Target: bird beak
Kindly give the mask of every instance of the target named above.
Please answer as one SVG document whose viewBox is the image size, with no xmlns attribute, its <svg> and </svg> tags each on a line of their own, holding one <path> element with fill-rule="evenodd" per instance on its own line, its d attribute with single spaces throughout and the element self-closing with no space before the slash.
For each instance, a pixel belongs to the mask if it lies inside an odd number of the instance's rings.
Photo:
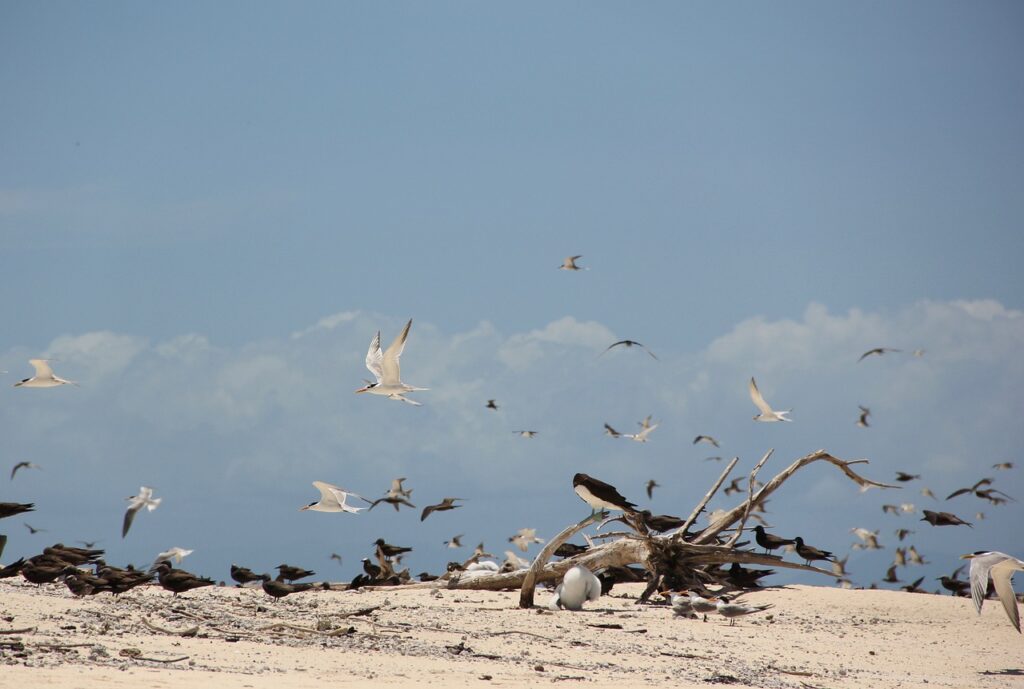
<svg viewBox="0 0 1024 689">
<path fill-rule="evenodd" d="M 369 388 L 369 386 L 365 386 L 354 391 L 356 393 L 361 393 L 366 392 Z"/>
<path fill-rule="evenodd" d="M 964 554 L 958 559 L 972 559 L 976 556 L 972 553 L 968 554 Z"/>
</svg>

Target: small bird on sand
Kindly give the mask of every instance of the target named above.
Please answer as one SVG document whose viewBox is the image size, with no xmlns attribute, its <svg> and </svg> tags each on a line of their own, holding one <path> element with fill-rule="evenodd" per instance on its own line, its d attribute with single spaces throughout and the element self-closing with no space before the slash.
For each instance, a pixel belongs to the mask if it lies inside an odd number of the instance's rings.
<svg viewBox="0 0 1024 689">
<path fill-rule="evenodd" d="M 270 581 L 270 574 L 261 574 L 257 575 L 248 568 L 239 566 L 232 564 L 230 568 L 230 577 L 240 585 L 256 581 Z"/>
<path fill-rule="evenodd" d="M 960 557 L 971 560 L 969 577 L 971 585 L 971 593 L 976 610 L 979 615 L 987 592 L 988 579 L 990 579 L 1011 623 L 1020 634 L 1021 628 L 1016 596 L 1012 587 L 1012 578 L 1015 572 L 1024 570 L 1024 561 L 997 551 L 977 551 Z"/>
<path fill-rule="evenodd" d="M 562 608 L 574 611 L 582 610 L 584 602 L 595 602 L 601 597 L 601 581 L 588 569 L 578 564 L 565 573 L 561 584 L 556 587 L 553 598 L 549 605 L 549 609 L 556 610 Z"/>
<path fill-rule="evenodd" d="M 583 473 L 576 473 L 573 479 L 574 492 L 592 508 L 592 513 L 595 514 L 606 509 L 620 510 L 629 513 L 634 512 L 636 505 L 627 500 L 611 485 Z"/>
<path fill-rule="evenodd" d="M 463 506 L 454 504 L 454 501 L 463 499 L 452 497 L 444 497 L 442 502 L 434 505 L 429 505 L 425 507 L 421 515 L 421 521 L 424 521 L 432 512 L 448 511 Z"/>
<path fill-rule="evenodd" d="M 146 486 L 142 486 L 138 495 L 125 498 L 130 501 L 126 512 L 124 516 L 122 530 L 122 538 L 126 537 L 136 515 L 143 508 L 150 512 L 156 509 L 162 501 L 162 498 L 153 498 L 153 489 Z"/>
<path fill-rule="evenodd" d="M 729 619 L 729 626 L 735 625 L 735 618 L 763 611 L 772 608 L 773 604 L 765 604 L 753 606 L 749 606 L 731 602 L 727 596 L 720 596 L 717 603 L 716 608 L 719 614 Z"/>
<path fill-rule="evenodd" d="M 154 568 L 158 575 L 158 580 L 161 586 L 177 595 L 196 588 L 213 585 L 216 583 L 211 579 L 197 576 L 184 570 L 174 569 L 168 561 L 164 560 L 156 564 Z"/>
<path fill-rule="evenodd" d="M 276 567 L 279 573 L 276 579 L 279 581 L 286 581 L 293 582 L 293 581 L 315 575 L 314 571 L 304 569 L 300 567 L 292 566 L 284 563 Z"/>
<path fill-rule="evenodd" d="M 752 419 L 762 422 L 793 421 L 787 416 L 793 410 L 777 411 L 773 410 L 764 398 L 757 387 L 755 379 L 751 377 L 748 387 L 748 391 L 753 402 L 761 412 Z"/>
<path fill-rule="evenodd" d="M 14 384 L 14 387 L 39 388 L 49 388 L 69 384 L 77 387 L 78 383 L 58 377 L 53 372 L 47 359 L 31 359 L 29 362 L 35 370 L 35 374 L 33 377 L 24 379 L 19 382 Z"/>
<path fill-rule="evenodd" d="M 928 510 L 923 510 L 924 517 L 920 521 L 926 521 L 934 526 L 945 526 L 966 525 L 971 527 L 973 525 L 963 520 L 954 514 L 946 512 L 936 512 Z"/>
<path fill-rule="evenodd" d="M 277 600 L 293 593 L 305 592 L 318 587 L 325 588 L 325 585 L 310 583 L 300 583 L 296 584 L 275 580 L 265 580 L 262 584 L 263 591 Z"/>
</svg>

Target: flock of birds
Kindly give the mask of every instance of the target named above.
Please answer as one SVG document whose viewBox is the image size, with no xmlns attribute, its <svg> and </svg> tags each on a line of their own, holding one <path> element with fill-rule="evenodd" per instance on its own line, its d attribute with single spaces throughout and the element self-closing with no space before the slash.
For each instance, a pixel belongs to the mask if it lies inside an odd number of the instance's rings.
<svg viewBox="0 0 1024 689">
<path fill-rule="evenodd" d="M 20 575 L 27 581 L 41 585 L 61 579 L 74 595 L 117 594 L 154 581 L 176 595 L 216 583 L 173 566 L 193 551 L 175 547 L 158 555 L 149 569 L 109 566 L 90 542 L 82 549 L 57 543 L 34 556 L 0 567 L 0 578 Z M 1017 600 L 1010 581 L 1015 571 L 1024 571 L 1024 562 L 1003 553 L 982 551 L 963 556 L 970 561 L 969 581 L 959 580 L 960 569 L 940 579 L 942 586 L 956 595 L 970 595 L 978 612 L 992 587 L 1015 628 L 1020 631 Z M 725 584 L 714 596 L 709 590 L 665 591 L 676 614 L 687 617 L 717 613 L 733 623 L 738 617 L 764 611 L 772 606 L 751 606 L 736 602 L 732 593 L 759 587 L 758 581 L 772 570 L 746 570 L 735 563 L 719 580 Z M 429 390 L 402 382 L 400 362 L 412 325 L 412 318 L 384 351 L 379 330 L 372 339 L 364 363 L 375 379 L 354 392 L 378 395 L 417 407 L 422 404 L 408 395 Z M 655 515 L 626 500 L 614 487 L 582 472 L 573 478 L 573 491 L 592 508 L 592 516 L 610 509 L 638 516 L 649 531 L 663 533 L 682 527 L 684 520 L 668 515 Z M 312 484 L 320 493 L 319 499 L 300 508 L 304 511 L 356 514 L 373 509 L 383 501 L 399 512 L 403 506 L 416 510 L 403 478 L 396 478 L 382 498 L 370 499 L 348 489 L 319 480 Z M 555 591 L 550 606 L 576 610 L 608 591 L 615 582 L 642 580 L 643 573 L 626 567 L 594 574 L 581 565 L 569 569 Z M 351 589 L 363 586 L 400 584 L 413 580 L 401 560 L 411 549 L 376 539 L 372 558 L 362 558 L 363 570 L 347 586 Z M 274 599 L 309 590 L 330 588 L 329 583 L 296 583 L 316 572 L 282 563 L 275 578 L 232 563 L 229 575 L 240 586 L 258 585 Z M 756 541 L 766 552 L 787 547 L 806 563 L 828 561 L 841 584 L 849 585 L 845 570 L 846 559 L 805 543 L 801 537 L 785 538 L 766 531 L 763 518 L 755 512 L 750 517 L 761 522 L 753 528 Z M 504 564 L 496 564 L 481 542 L 466 561 L 448 563 L 447 570 L 467 576 L 526 568 L 529 563 L 508 549 Z M 122 525 L 122 538 L 126 537 L 139 512 L 153 511 L 162 503 L 150 487 L 142 486 L 138 494 L 129 498 Z M 79 384 L 56 375 L 46 359 L 30 359 L 36 374 L 13 385 L 26 388 L 48 388 Z M 789 410 L 775 410 L 765 399 L 752 376 L 747 387 L 750 398 L 759 413 L 752 418 L 759 423 L 792 422 Z M 969 494 L 996 506 L 1014 499 L 992 486 L 994 479 L 986 476 L 973 485 L 953 491 L 946 500 Z M 896 559 L 883 581 L 899 584 L 896 567 L 925 562 L 912 545 L 896 549 Z M 636 433 L 621 433 L 605 422 L 605 434 L 645 444 L 659 424 L 647 416 Z M 934 526 L 973 526 L 951 512 L 924 510 L 922 520 Z M 446 497 L 422 508 L 420 522 L 432 514 L 457 509 L 464 498 Z M 850 531 L 860 539 L 853 549 L 880 549 L 877 530 L 856 527 Z M 543 543 L 533 529 L 522 529 L 507 540 L 525 553 L 532 544 Z M 34 510 L 33 503 L 0 503 L 0 519 Z M 600 355 L 618 347 L 643 349 L 654 361 L 659 358 L 639 341 L 625 339 L 610 344 Z M 564 543 L 554 555 L 571 558 L 590 547 Z M 902 351 L 886 346 L 865 351 L 857 361 Z M 913 504 L 884 505 L 884 512 L 897 515 L 915 512 Z M 567 257 L 559 268 L 568 271 L 588 270 L 577 263 L 581 255 Z M 869 428 L 871 409 L 860 405 L 856 426 Z M 692 443 L 720 447 L 717 438 L 698 434 Z M 21 469 L 40 469 L 38 465 L 23 460 L 12 467 L 11 481 Z M 921 476 L 897 472 L 898 482 L 918 481 Z M 444 542 L 450 548 L 462 547 L 461 533 Z M 648 499 L 659 484 L 653 478 L 646 483 Z M 513 431 L 524 438 L 535 438 L 537 430 Z M 919 592 L 922 578 L 902 588 Z M 912 531 L 902 528 L 895 531 L 901 542 Z M 425 572 L 416 576 L 423 582 L 439 577 Z M 740 492 L 738 478 L 724 492 Z M 488 399 L 485 408 L 497 411 L 497 400 Z M 994 464 L 994 469 L 1013 469 L 1013 463 Z M 8 539 L 0 534 L 0 556 Z M 917 349 L 911 355 L 921 357 L 925 350 Z M 25 523 L 32 534 L 41 531 Z M 935 498 L 926 487 L 921 494 Z"/>
</svg>

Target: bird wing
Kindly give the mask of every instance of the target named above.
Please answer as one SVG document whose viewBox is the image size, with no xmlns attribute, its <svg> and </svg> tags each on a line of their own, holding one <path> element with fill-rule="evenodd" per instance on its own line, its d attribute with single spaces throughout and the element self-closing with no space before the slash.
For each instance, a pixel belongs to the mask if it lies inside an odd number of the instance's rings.
<svg viewBox="0 0 1024 689">
<path fill-rule="evenodd" d="M 53 378 L 53 373 L 52 369 L 49 365 L 48 360 L 42 359 L 31 359 L 29 362 L 33 367 L 35 371 L 35 377 L 40 378 Z"/>
<path fill-rule="evenodd" d="M 421 516 L 421 522 L 425 520 L 437 507 L 436 505 L 429 505 L 423 509 Z"/>
<path fill-rule="evenodd" d="M 858 363 L 868 356 L 875 354 L 882 354 L 882 348 L 876 348 L 867 351 L 862 354 L 858 360 Z"/>
<path fill-rule="evenodd" d="M 367 353 L 365 363 L 367 368 L 375 377 L 378 384 L 382 381 L 382 369 L 381 365 L 383 357 L 380 347 L 380 331 L 378 330 L 371 342 Z"/>
<path fill-rule="evenodd" d="M 944 499 L 949 500 L 955 497 L 967 493 L 973 493 L 973 488 L 963 488 L 955 491 Z"/>
<path fill-rule="evenodd" d="M 1013 558 L 1008 558 L 991 567 L 989 571 L 997 594 L 1011 622 L 1018 632 L 1021 632 L 1020 621 L 1015 594 L 1012 587 L 1011 578 L 1016 571 L 1024 571 L 1024 563 Z"/>
<path fill-rule="evenodd" d="M 409 320 L 401 332 L 389 346 L 384 353 L 382 362 L 383 380 L 385 384 L 400 384 L 400 373 L 399 360 L 404 348 L 412 323 L 412 319 Z"/>
<path fill-rule="evenodd" d="M 994 554 L 990 554 L 982 557 L 977 556 L 971 559 L 969 572 L 969 576 L 971 587 L 971 594 L 974 605 L 978 614 L 980 614 L 987 591 L 987 584 Z"/>
<path fill-rule="evenodd" d="M 756 407 L 765 415 L 772 415 L 775 413 L 762 396 L 757 386 L 754 378 L 752 377 L 749 384 L 749 393 L 752 400 Z"/>
<path fill-rule="evenodd" d="M 29 466 L 29 462 L 23 461 L 15 464 L 13 468 L 10 477 L 12 481 L 15 476 L 16 472 L 21 468 Z"/>
<path fill-rule="evenodd" d="M 122 539 L 126 536 L 134 519 L 136 513 L 142 505 L 136 506 L 132 503 L 127 510 L 124 516 L 122 531 Z"/>
</svg>

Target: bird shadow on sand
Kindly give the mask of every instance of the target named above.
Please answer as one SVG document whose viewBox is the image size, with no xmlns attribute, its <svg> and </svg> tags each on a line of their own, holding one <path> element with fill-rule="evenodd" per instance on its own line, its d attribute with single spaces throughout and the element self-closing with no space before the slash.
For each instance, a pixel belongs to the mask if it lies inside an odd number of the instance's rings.
<svg viewBox="0 0 1024 689">
<path fill-rule="evenodd" d="M 983 671 L 978 674 L 989 676 L 1024 676 L 1024 669 L 1017 668 L 1015 669 L 1006 669 L 994 671 Z"/>
</svg>

